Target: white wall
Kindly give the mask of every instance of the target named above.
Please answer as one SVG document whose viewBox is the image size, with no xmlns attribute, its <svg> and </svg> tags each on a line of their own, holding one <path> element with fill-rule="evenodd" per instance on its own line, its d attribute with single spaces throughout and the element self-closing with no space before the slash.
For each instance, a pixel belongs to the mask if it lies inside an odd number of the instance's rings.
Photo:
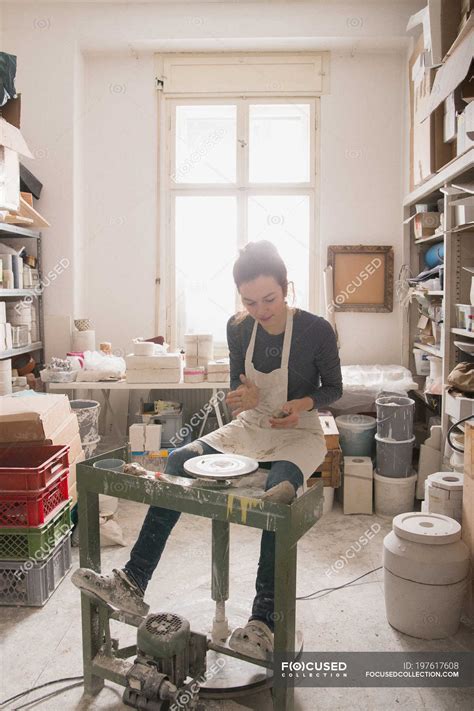
<svg viewBox="0 0 474 711">
<path fill-rule="evenodd" d="M 292 49 L 331 49 L 331 93 L 322 99 L 321 168 L 321 249 L 324 255 L 328 244 L 351 243 L 394 244 L 396 254 L 395 271 L 397 275 L 401 251 L 401 207 L 403 171 L 402 140 L 405 117 L 404 64 L 406 18 L 424 2 L 381 0 L 377 2 L 328 2 L 172 3 L 136 4 L 86 3 L 4 3 L 4 49 L 18 56 L 17 88 L 22 92 L 22 130 L 37 159 L 30 166 L 45 184 L 39 207 L 52 223 L 45 240 L 45 260 L 47 270 L 65 255 L 73 266 L 45 292 L 45 306 L 47 315 L 88 315 L 95 323 L 98 340 L 112 340 L 114 347 L 127 349 L 131 337 L 139 333 L 150 335 L 154 328 L 154 286 L 157 239 L 157 124 L 154 85 L 153 52 L 161 50 Z M 368 315 L 351 313 L 337 315 L 343 362 L 400 362 L 400 315 L 396 307 L 393 314 Z M 49 328 L 45 341 L 59 341 Z"/>
</svg>

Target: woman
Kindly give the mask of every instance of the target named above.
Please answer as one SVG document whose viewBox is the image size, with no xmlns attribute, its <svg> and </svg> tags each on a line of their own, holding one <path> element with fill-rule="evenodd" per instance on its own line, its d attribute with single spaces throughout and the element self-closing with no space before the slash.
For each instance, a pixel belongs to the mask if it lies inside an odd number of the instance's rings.
<svg viewBox="0 0 474 711">
<path fill-rule="evenodd" d="M 226 399 L 235 418 L 228 424 L 190 444 L 171 452 L 165 472 L 185 476 L 184 464 L 187 459 L 204 454 L 221 453 L 237 453 L 271 464 L 266 484 L 264 498 L 283 503 L 290 503 L 298 490 L 323 461 L 327 451 L 317 411 L 342 396 L 342 380 L 336 339 L 331 325 L 322 318 L 305 311 L 288 307 L 286 301 L 288 289 L 287 270 L 275 247 L 268 241 L 248 244 L 241 252 L 233 268 L 234 280 L 246 312 L 230 319 L 227 328 L 230 361 L 231 389 Z M 168 537 L 180 514 L 160 507 L 150 507 L 129 560 L 123 570 L 101 575 L 86 569 L 78 569 L 71 578 L 78 587 L 91 591 L 114 606 L 144 616 L 150 607 L 143 600 L 145 589 L 159 561 Z M 232 648 L 255 658 L 266 659 L 273 650 L 274 592 L 274 533 L 263 530 L 252 614 L 246 626 L 235 630 L 228 643 Z"/>
</svg>

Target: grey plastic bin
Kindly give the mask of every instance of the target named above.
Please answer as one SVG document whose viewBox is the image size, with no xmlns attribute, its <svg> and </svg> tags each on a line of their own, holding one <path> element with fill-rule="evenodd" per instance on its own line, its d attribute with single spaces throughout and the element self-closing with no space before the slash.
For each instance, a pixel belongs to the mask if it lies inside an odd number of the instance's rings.
<svg viewBox="0 0 474 711">
<path fill-rule="evenodd" d="M 71 566 L 71 535 L 69 532 L 45 560 L 38 562 L 32 560 L 20 561 L 8 560 L 0 561 L 0 606 L 25 606 L 40 607 L 44 605 L 63 579 Z"/>
</svg>

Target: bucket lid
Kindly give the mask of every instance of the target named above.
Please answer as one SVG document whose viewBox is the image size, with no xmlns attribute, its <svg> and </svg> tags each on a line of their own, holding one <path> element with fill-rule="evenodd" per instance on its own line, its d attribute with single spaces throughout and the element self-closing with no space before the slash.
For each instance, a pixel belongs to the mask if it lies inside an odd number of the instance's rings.
<svg viewBox="0 0 474 711">
<path fill-rule="evenodd" d="M 463 489 L 464 478 L 463 473 L 449 471 L 451 472 L 437 472 L 428 476 L 428 480 L 433 486 L 451 491 L 458 491 Z"/>
<path fill-rule="evenodd" d="M 405 444 L 413 443 L 416 439 L 414 435 L 410 439 L 404 440 L 395 440 L 391 438 L 385 438 L 376 433 L 375 436 L 375 440 L 379 442 L 382 442 L 388 444 L 400 445 Z"/>
<path fill-rule="evenodd" d="M 459 523 L 450 517 L 440 514 L 417 512 L 401 513 L 393 518 L 393 530 L 398 536 L 407 540 L 420 543 L 440 545 L 454 542 L 460 539 L 461 535 L 461 527 Z"/>
<path fill-rule="evenodd" d="M 335 419 L 336 424 L 341 427 L 355 431 L 361 431 L 375 429 L 376 425 L 376 419 L 370 416 L 355 414 L 339 415 Z"/>
</svg>

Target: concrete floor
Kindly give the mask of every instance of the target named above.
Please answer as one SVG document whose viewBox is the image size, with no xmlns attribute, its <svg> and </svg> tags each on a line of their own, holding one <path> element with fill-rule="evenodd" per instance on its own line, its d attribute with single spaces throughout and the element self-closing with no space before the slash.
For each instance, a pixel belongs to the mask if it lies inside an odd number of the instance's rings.
<svg viewBox="0 0 474 711">
<path fill-rule="evenodd" d="M 1 663 L 0 668 L 0 701 L 46 681 L 82 674 L 79 593 L 71 583 L 70 572 L 43 609 L 0 608 Z M 310 651 L 399 651 L 474 650 L 473 632 L 463 625 L 453 638 L 430 642 L 414 639 L 397 632 L 386 622 L 381 570 L 356 584 L 316 600 L 299 602 L 297 609 L 299 626 L 305 631 L 305 650 Z M 390 528 L 390 522 L 373 516 L 344 516 L 336 503 L 333 511 L 325 516 L 300 542 L 298 557 L 298 595 L 304 595 L 320 589 L 343 584 L 380 565 L 383 537 Z M 182 517 L 172 535 L 157 572 L 147 591 L 147 600 L 154 610 L 164 609 L 179 612 L 186 600 L 208 599 L 210 583 L 210 526 L 207 520 L 192 516 Z M 316 689 L 296 689 L 295 710 L 396 709 L 473 709 L 472 690 L 429 689 L 337 688 Z M 258 555 L 259 533 L 241 526 L 231 526 L 231 600 L 250 609 Z M 121 703 L 122 688 L 109 683 L 94 700 L 82 698 L 82 687 L 77 687 L 27 708 L 54 711 L 61 709 L 107 710 L 128 708 Z M 119 567 L 127 560 L 129 548 L 135 539 L 145 512 L 145 506 L 125 501 L 120 504 L 119 517 L 128 546 L 103 549 L 103 570 Z M 272 709 L 269 691 L 232 701 L 206 701 L 205 709 L 256 709 L 266 711 Z M 380 530 L 361 551 L 329 579 L 325 572 L 371 525 L 380 523 Z M 48 688 L 24 698 L 7 708 L 16 708 L 52 690 Z M 73 570 L 78 565 L 78 550 L 73 548 Z"/>
</svg>

